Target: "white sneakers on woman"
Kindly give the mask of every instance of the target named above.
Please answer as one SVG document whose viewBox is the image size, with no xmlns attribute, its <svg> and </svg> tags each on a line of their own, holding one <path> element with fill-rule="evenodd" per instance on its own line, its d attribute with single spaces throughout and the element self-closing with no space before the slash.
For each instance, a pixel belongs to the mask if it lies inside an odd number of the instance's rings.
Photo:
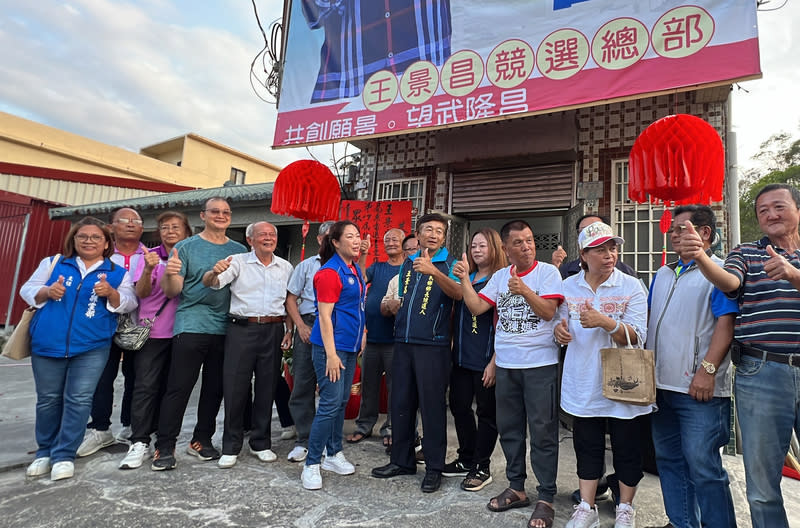
<svg viewBox="0 0 800 528">
<path fill-rule="evenodd" d="M 60 461 L 53 464 L 51 472 L 51 480 L 54 481 L 65 479 L 73 477 L 74 473 L 74 465 L 72 461 Z"/>
<path fill-rule="evenodd" d="M 50 472 L 51 468 L 50 457 L 41 457 L 35 459 L 28 467 L 26 471 L 26 476 L 31 477 L 41 476 Z"/>
<path fill-rule="evenodd" d="M 599 528 L 600 524 L 599 519 L 599 515 L 596 504 L 593 508 L 586 501 L 581 501 L 581 503 L 574 507 L 574 512 L 572 516 L 565 526 L 565 528 Z"/>
</svg>

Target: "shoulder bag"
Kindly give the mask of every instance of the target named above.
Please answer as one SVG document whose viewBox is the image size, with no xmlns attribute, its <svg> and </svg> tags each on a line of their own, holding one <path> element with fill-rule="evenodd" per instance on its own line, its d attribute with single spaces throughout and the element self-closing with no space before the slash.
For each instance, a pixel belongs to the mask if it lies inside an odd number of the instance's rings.
<svg viewBox="0 0 800 528">
<path fill-rule="evenodd" d="M 152 319 L 144 319 L 140 320 L 140 324 L 136 324 L 133 318 L 132 312 L 120 315 L 117 330 L 112 339 L 116 345 L 125 350 L 134 351 L 140 350 L 149 337 L 153 325 L 156 319 L 161 313 L 167 304 L 172 299 L 166 298 Z"/>
</svg>

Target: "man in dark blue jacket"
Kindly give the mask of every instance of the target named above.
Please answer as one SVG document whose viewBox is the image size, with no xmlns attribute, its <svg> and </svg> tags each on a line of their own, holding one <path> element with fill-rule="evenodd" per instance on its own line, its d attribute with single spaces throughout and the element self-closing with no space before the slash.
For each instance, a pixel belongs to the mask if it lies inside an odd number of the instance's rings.
<svg viewBox="0 0 800 528">
<path fill-rule="evenodd" d="M 451 317 L 453 301 L 461 298 L 460 286 L 448 277 L 455 260 L 444 247 L 448 223 L 440 214 L 429 214 L 418 218 L 417 231 L 420 251 L 404 260 L 399 273 L 399 293 L 402 298 L 402 304 L 395 318 L 395 349 L 392 363 L 393 381 L 390 395 L 393 441 L 390 463 L 372 470 L 372 475 L 378 479 L 416 473 L 414 450 L 416 411 L 420 410 L 424 429 L 423 448 L 425 454 L 426 474 L 421 487 L 422 491 L 428 493 L 438 490 L 445 461 L 447 420 L 445 398 L 451 366 L 450 344 L 451 340 Z"/>
</svg>

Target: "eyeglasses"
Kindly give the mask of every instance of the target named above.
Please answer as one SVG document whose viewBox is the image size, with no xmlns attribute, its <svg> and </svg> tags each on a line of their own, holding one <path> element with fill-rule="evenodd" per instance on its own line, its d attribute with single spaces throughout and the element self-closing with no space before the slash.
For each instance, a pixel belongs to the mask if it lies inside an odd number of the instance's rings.
<svg viewBox="0 0 800 528">
<path fill-rule="evenodd" d="M 208 213 L 215 216 L 220 215 L 227 217 L 231 216 L 232 212 L 230 209 L 224 210 L 215 208 L 213 209 L 205 209 L 204 212 Z"/>
<path fill-rule="evenodd" d="M 184 228 L 183 227 L 182 225 L 161 225 L 160 227 L 159 225 L 159 230 L 163 232 L 174 231 L 180 231 Z"/>
<path fill-rule="evenodd" d="M 73 238 L 79 242 L 85 242 L 89 241 L 94 242 L 100 242 L 106 239 L 103 235 L 96 235 L 76 234 Z"/>
<path fill-rule="evenodd" d="M 140 219 L 118 218 L 115 221 L 115 222 L 123 225 L 132 224 L 139 226 L 143 226 L 143 221 Z"/>
</svg>

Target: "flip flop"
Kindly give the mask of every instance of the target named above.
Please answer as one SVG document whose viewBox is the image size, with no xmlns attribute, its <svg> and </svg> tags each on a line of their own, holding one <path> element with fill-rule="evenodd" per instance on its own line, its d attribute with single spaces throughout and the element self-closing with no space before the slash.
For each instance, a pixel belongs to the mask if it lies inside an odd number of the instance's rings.
<svg viewBox="0 0 800 528">
<path fill-rule="evenodd" d="M 371 434 L 369 434 L 358 432 L 356 432 L 346 437 L 346 442 L 351 444 L 355 444 L 371 436 Z"/>
<path fill-rule="evenodd" d="M 510 488 L 506 488 L 502 493 L 493 498 L 497 503 L 496 507 L 492 506 L 491 500 L 488 504 L 487 502 L 487 507 L 490 511 L 497 512 L 502 512 L 514 508 L 526 507 L 530 505 L 530 500 L 528 497 L 520 498 L 515 491 Z"/>
<path fill-rule="evenodd" d="M 384 448 L 385 447 L 390 447 L 392 444 L 392 437 L 388 435 L 384 436 L 383 436 L 382 440 Z"/>
</svg>

